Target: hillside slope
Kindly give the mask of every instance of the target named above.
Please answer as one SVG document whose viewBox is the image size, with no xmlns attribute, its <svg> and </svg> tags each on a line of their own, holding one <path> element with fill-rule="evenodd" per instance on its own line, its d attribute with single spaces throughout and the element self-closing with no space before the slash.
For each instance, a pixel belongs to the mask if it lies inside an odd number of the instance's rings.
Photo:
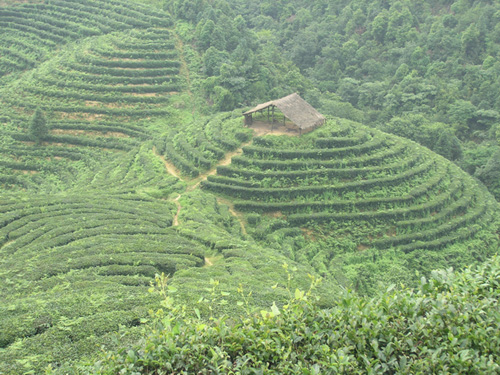
<svg viewBox="0 0 500 375">
<path fill-rule="evenodd" d="M 293 64 L 276 55 L 275 47 L 246 30 L 239 17 L 227 22 L 234 34 L 228 42 L 236 55 L 255 47 L 259 57 L 248 53 L 246 63 L 231 68 L 231 56 L 208 50 L 219 34 L 206 35 L 206 50 L 220 76 L 206 70 L 208 58 L 191 37 L 200 32 L 180 18 L 175 20 L 166 12 L 129 1 L 55 0 L 0 6 L 0 147 L 0 280 L 4 286 L 0 294 L 0 374 L 39 373 L 48 365 L 65 374 L 80 360 L 93 360 L 101 345 L 108 349 L 130 344 L 142 338 L 142 326 L 161 305 L 161 297 L 147 292 L 157 273 L 169 274 L 176 297 L 188 311 L 197 311 L 202 319 L 223 313 L 236 316 L 240 311 L 286 303 L 291 289 L 308 287 L 308 274 L 324 276 L 324 282 L 318 292 L 321 306 L 330 306 L 344 287 L 369 296 L 390 284 L 414 285 L 434 267 L 461 267 L 485 259 L 498 249 L 499 206 L 483 186 L 444 158 L 415 143 L 350 121 L 331 116 L 327 125 L 303 137 L 255 136 L 252 129 L 243 126 L 241 111 L 209 113 L 214 110 L 231 108 L 245 100 L 264 99 L 269 95 L 308 86 Z M 34 133 L 32 125 L 36 116 L 46 120 L 46 132 Z M 236 97 L 224 85 L 241 91 Z M 242 292 L 248 304 L 240 307 Z"/>
</svg>

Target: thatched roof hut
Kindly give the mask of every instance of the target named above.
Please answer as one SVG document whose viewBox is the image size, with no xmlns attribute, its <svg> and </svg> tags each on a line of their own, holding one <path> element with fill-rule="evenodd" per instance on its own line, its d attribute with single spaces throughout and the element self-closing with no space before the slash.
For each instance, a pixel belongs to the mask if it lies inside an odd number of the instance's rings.
<svg viewBox="0 0 500 375">
<path fill-rule="evenodd" d="M 252 114 L 259 111 L 262 111 L 267 108 L 271 108 L 274 116 L 274 109 L 277 108 L 282 112 L 284 116 L 294 123 L 295 126 L 299 129 L 301 133 L 305 131 L 309 131 L 318 127 L 324 124 L 326 120 L 324 116 L 322 115 L 296 93 L 295 93 L 280 99 L 261 104 L 250 110 L 244 113 L 245 119 L 245 123 L 248 125 L 252 124 Z"/>
</svg>

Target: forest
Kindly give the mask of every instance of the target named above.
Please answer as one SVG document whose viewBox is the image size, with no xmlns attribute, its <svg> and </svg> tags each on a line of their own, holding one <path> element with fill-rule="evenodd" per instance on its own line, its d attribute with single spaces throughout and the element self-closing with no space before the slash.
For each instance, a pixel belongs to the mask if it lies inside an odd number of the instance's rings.
<svg viewBox="0 0 500 375">
<path fill-rule="evenodd" d="M 415 1 L 305 0 L 0 0 L 0 283 L 0 374 L 174 374 L 498 373 L 500 264 L 497 256 L 500 243 L 500 6 L 494 1 L 454 0 Z M 288 96 L 297 93 L 327 118 L 325 124 L 305 134 L 296 132 L 286 114 L 254 114 L 255 125 L 245 124 L 242 113 L 257 105 Z"/>
</svg>

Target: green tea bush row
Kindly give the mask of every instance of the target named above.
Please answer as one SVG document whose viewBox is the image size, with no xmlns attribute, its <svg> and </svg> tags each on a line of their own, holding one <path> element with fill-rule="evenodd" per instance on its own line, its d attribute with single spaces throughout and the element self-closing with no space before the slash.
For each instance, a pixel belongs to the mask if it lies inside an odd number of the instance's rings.
<svg viewBox="0 0 500 375">
<path fill-rule="evenodd" d="M 199 169 L 197 168 L 189 161 L 176 150 L 174 145 L 170 139 L 166 137 L 165 142 L 165 154 L 172 162 L 175 166 L 188 175 L 192 177 L 197 177 L 200 173 Z"/>
<path fill-rule="evenodd" d="M 31 9 L 27 7 L 17 7 L 15 11 L 11 9 L 4 9 L 4 12 L 0 11 L 0 14 L 6 14 L 10 13 L 10 16 L 26 19 L 34 18 L 36 20 L 60 29 L 70 29 L 72 33 L 71 37 L 76 39 L 81 36 L 91 36 L 98 35 L 102 32 L 94 25 L 91 27 L 86 26 L 87 22 L 83 23 L 82 20 L 75 16 L 69 17 L 60 17 L 52 12 L 45 12 L 41 13 L 38 9 Z"/>
<path fill-rule="evenodd" d="M 58 69 L 51 71 L 52 76 L 61 78 L 66 80 L 75 81 L 82 83 L 85 82 L 105 85 L 109 84 L 116 85 L 155 85 L 165 83 L 175 83 L 180 79 L 174 74 L 178 73 L 171 73 L 175 75 L 170 75 L 151 77 L 131 77 L 96 74 L 87 73 L 80 71 Z M 60 79 L 55 78 L 55 81 L 60 81 Z M 50 78 L 46 77 L 48 82 Z"/>
<path fill-rule="evenodd" d="M 445 191 L 430 201 L 420 204 L 407 207 L 391 209 L 379 209 L 372 211 L 336 213 L 328 212 L 317 212 L 305 214 L 293 214 L 288 217 L 288 221 L 293 225 L 303 225 L 313 221 L 317 223 L 334 221 L 339 222 L 347 222 L 355 220 L 363 220 L 367 221 L 378 220 L 396 220 L 413 216 L 418 215 L 430 214 L 433 210 L 438 210 L 449 204 L 450 200 L 453 199 L 457 189 L 454 191 Z M 311 206 L 311 208 L 326 209 L 336 209 L 341 207 L 336 201 L 331 203 L 319 204 Z M 398 200 L 387 199 L 387 203 L 393 203 Z M 351 207 L 358 207 L 357 203 L 351 202 Z M 438 221 L 439 217 L 434 220 Z"/>
<path fill-rule="evenodd" d="M 305 160 L 281 160 L 257 159 L 243 155 L 232 157 L 232 164 L 250 167 L 254 166 L 260 169 L 283 170 L 291 170 L 328 168 L 345 167 L 349 166 L 356 167 L 366 167 L 376 165 L 386 161 L 390 158 L 398 156 L 408 148 L 409 146 L 401 143 L 393 147 L 383 148 L 378 152 L 357 157 L 353 157 L 343 158 L 339 160 L 319 160 L 315 159 Z"/>
<path fill-rule="evenodd" d="M 17 61 L 18 61 L 22 64 L 27 67 L 32 66 L 35 64 L 35 60 L 30 56 L 27 55 L 20 51 L 13 48 L 10 48 L 0 47 L 0 52 L 2 56 L 4 56 L 8 55 L 10 59 L 14 58 L 16 62 Z"/>
<path fill-rule="evenodd" d="M 453 215 L 457 215 L 465 212 L 471 203 L 473 203 L 475 193 L 472 185 L 467 184 L 463 192 L 462 196 L 458 199 L 448 204 L 444 207 L 440 207 L 440 211 L 434 215 L 416 219 L 399 221 L 398 220 L 397 227 L 411 226 L 415 227 L 433 223 L 447 218 Z"/>
<path fill-rule="evenodd" d="M 27 181 L 17 176 L 13 176 L 12 174 L 6 174 L 0 173 L 0 184 L 3 185 L 18 185 L 24 188 L 29 188 L 31 184 Z"/>
<path fill-rule="evenodd" d="M 44 78 L 39 80 L 39 81 L 51 86 L 55 86 L 63 88 L 76 89 L 97 92 L 104 92 L 112 94 L 117 93 L 167 93 L 181 90 L 180 89 L 180 84 L 171 83 L 157 84 L 145 86 L 116 86 L 118 85 L 111 86 L 104 84 L 94 84 L 71 81 L 61 81 L 49 78 Z M 70 91 L 71 90 L 64 90 L 63 93 Z M 146 98 L 138 98 L 141 99 L 148 99 Z"/>
<path fill-rule="evenodd" d="M 245 146 L 243 149 L 244 155 L 259 155 L 267 157 L 272 157 L 282 159 L 298 159 L 302 158 L 325 159 L 339 157 L 346 155 L 360 155 L 372 150 L 380 148 L 384 146 L 386 141 L 383 137 L 377 137 L 363 144 L 354 146 L 332 149 L 320 149 L 298 150 L 279 150 L 254 146 Z"/>
<path fill-rule="evenodd" d="M 79 10 L 83 9 L 88 11 L 93 14 L 105 14 L 114 20 L 134 27 L 145 28 L 151 26 L 152 18 L 146 17 L 142 14 L 126 7 L 120 5 L 127 4 L 125 3 L 115 6 L 110 5 L 100 2 L 96 2 L 82 1 L 78 3 L 70 1 L 60 1 L 56 4 Z"/>
<path fill-rule="evenodd" d="M 151 69 L 174 68 L 180 68 L 181 65 L 179 61 L 173 60 L 122 60 L 124 59 L 116 60 L 112 60 L 101 58 L 95 55 L 77 55 L 77 62 L 97 67 L 116 68 L 139 69 Z"/>
<path fill-rule="evenodd" d="M 25 32 L 29 34 L 33 34 L 39 38 L 49 40 L 56 43 L 61 43 L 66 40 L 61 36 L 53 33 L 51 33 L 46 30 L 41 30 L 35 27 L 32 27 L 28 25 L 19 23 L 6 22 L 0 19 L 0 28 L 8 28 Z"/>
<path fill-rule="evenodd" d="M 75 62 L 68 62 L 67 66 L 77 71 L 95 74 L 99 74 L 120 77 L 136 78 L 137 77 L 160 77 L 178 74 L 180 68 L 176 67 L 163 68 L 155 69 L 121 69 L 109 67 L 98 66 L 83 64 Z"/>
<path fill-rule="evenodd" d="M 121 30 L 128 29 L 130 26 L 121 22 L 112 19 L 101 14 L 98 14 L 89 10 L 78 9 L 75 7 L 71 8 L 65 7 L 65 3 L 61 1 L 53 1 L 49 4 L 45 4 L 45 9 L 48 14 L 58 19 L 66 19 L 74 23 L 83 23 L 89 27 L 97 28 L 102 33 L 108 33 L 114 30 Z M 59 4 L 64 6 L 57 5 Z"/>
<path fill-rule="evenodd" d="M 56 47 L 57 43 L 49 39 L 43 38 L 30 32 L 23 31 L 17 28 L 13 28 L 6 26 L 2 28 L 2 42 L 12 41 L 12 44 L 18 44 L 23 46 L 27 50 L 40 51 L 46 48 L 52 48 Z M 5 45 L 8 46 L 9 44 Z"/>
<path fill-rule="evenodd" d="M 467 213 L 463 216 L 459 216 L 440 225 L 431 229 L 382 239 L 373 241 L 370 245 L 380 248 L 384 248 L 406 244 L 416 241 L 420 241 L 435 240 L 444 235 L 451 233 L 459 228 L 474 224 L 485 212 L 487 207 L 486 207 L 485 202 L 477 202 L 473 207 L 468 209 Z"/>
<path fill-rule="evenodd" d="M 336 148 L 351 147 L 369 141 L 370 137 L 369 133 L 362 133 L 355 137 L 340 137 L 318 138 L 315 139 L 315 143 L 318 148 Z"/>
<path fill-rule="evenodd" d="M 51 129 L 73 130 L 96 131 L 105 133 L 110 132 L 116 132 L 125 134 L 135 138 L 144 139 L 148 139 L 150 136 L 142 129 L 138 127 L 132 126 L 124 126 L 119 123 L 109 123 L 73 122 L 51 122 Z"/>
<path fill-rule="evenodd" d="M 209 142 L 206 137 L 203 133 L 199 134 L 198 133 L 195 143 L 196 143 L 196 147 L 207 150 L 208 151 L 213 154 L 215 159 L 218 160 L 224 157 L 225 153 L 225 151 L 224 150 Z"/>
<path fill-rule="evenodd" d="M 470 240 L 475 235 L 482 230 L 485 224 L 487 224 L 488 218 L 482 219 L 482 224 L 472 224 L 466 227 L 462 227 L 448 235 L 441 236 L 437 239 L 428 241 L 423 240 L 404 245 L 401 245 L 397 248 L 405 253 L 409 253 L 418 249 L 428 249 L 428 250 L 441 248 L 448 245 L 462 241 Z"/>
<path fill-rule="evenodd" d="M 240 186 L 243 184 L 240 180 L 230 179 L 230 180 L 231 184 L 215 182 L 215 176 L 209 176 L 202 186 L 216 192 L 244 199 L 255 199 L 260 200 L 269 198 L 278 199 L 292 199 L 300 196 L 316 194 L 322 194 L 329 191 L 335 191 L 337 192 L 363 190 L 375 186 L 391 186 L 400 181 L 411 178 L 424 173 L 430 170 L 434 164 L 434 161 L 429 160 L 420 165 L 411 169 L 393 176 L 351 182 L 335 185 L 315 186 L 280 188 L 261 188 Z M 226 178 L 226 182 L 230 178 Z"/>
<path fill-rule="evenodd" d="M 77 39 L 79 35 L 72 31 L 52 25 L 47 23 L 25 18 L 20 16 L 19 17 L 13 16 L 0 16 L 0 20 L 1 24 L 6 23 L 12 27 L 16 27 L 20 26 L 24 27 L 28 27 L 33 30 L 33 29 L 38 31 L 37 35 L 47 35 L 52 40 L 54 40 L 54 36 L 60 37 L 56 41 L 62 42 L 67 38 Z"/>
<path fill-rule="evenodd" d="M 3 153 L 17 157 L 22 157 L 27 156 L 39 158 L 55 157 L 59 157 L 68 159 L 76 161 L 76 160 L 80 160 L 85 157 L 86 153 L 79 149 L 73 148 L 69 149 L 66 147 L 48 146 L 36 147 L 38 146 L 16 145 L 8 146 Z"/>
<path fill-rule="evenodd" d="M 178 147 L 180 151 L 185 157 L 193 162 L 196 166 L 201 168 L 208 169 L 211 167 L 212 161 L 206 158 L 199 149 L 194 147 L 187 142 L 181 137 L 177 137 L 175 142 Z"/>
<path fill-rule="evenodd" d="M 286 212 L 293 212 L 302 210 L 319 209 L 325 208 L 332 210 L 339 210 L 356 209 L 361 210 L 372 209 L 384 205 L 391 204 L 395 205 L 402 204 L 406 204 L 423 195 L 440 183 L 443 178 L 444 174 L 442 170 L 437 170 L 433 177 L 428 179 L 425 183 L 412 190 L 408 195 L 382 198 L 370 198 L 351 200 L 321 201 L 320 202 L 314 201 L 298 202 L 300 201 L 284 202 L 258 202 L 253 200 L 249 201 L 235 201 L 234 205 L 236 210 L 246 211 L 269 212 L 277 211 Z"/>
<path fill-rule="evenodd" d="M 255 171 L 236 168 L 231 165 L 225 166 L 220 166 L 216 169 L 218 175 L 237 178 L 242 177 L 254 180 L 261 180 L 269 178 L 276 178 L 299 179 L 309 178 L 319 176 L 348 178 L 352 178 L 378 172 L 395 172 L 413 167 L 421 160 L 419 155 L 413 153 L 407 160 L 399 160 L 391 164 L 386 164 L 381 166 L 358 168 L 326 168 L 302 170 L 284 171 Z"/>
<path fill-rule="evenodd" d="M 165 95 L 161 96 L 147 97 L 140 96 L 120 95 L 122 93 L 108 92 L 108 95 L 99 95 L 94 92 L 90 91 L 68 89 L 62 90 L 55 88 L 44 86 L 32 86 L 26 87 L 26 91 L 30 92 L 36 95 L 41 95 L 53 98 L 68 99 L 95 101 L 105 103 L 113 103 L 117 102 L 128 103 L 135 103 L 154 104 L 165 103 L 169 101 L 170 97 Z"/>
<path fill-rule="evenodd" d="M 178 57 L 178 52 L 174 49 L 176 45 L 164 43 L 166 44 L 160 44 L 154 45 L 152 44 L 144 46 L 144 51 L 119 50 L 94 47 L 93 52 L 98 54 L 107 58 L 134 59 L 163 60 L 170 60 Z M 170 50 L 169 52 L 157 52 L 153 49 Z"/>
</svg>

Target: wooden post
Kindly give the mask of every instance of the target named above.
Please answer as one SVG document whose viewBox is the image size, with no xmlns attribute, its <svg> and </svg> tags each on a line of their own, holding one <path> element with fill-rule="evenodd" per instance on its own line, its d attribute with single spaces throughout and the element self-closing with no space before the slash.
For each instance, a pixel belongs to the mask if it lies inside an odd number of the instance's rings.
<svg viewBox="0 0 500 375">
<path fill-rule="evenodd" d="M 275 108 L 276 107 L 272 106 L 272 115 L 273 125 L 275 121 Z"/>
<path fill-rule="evenodd" d="M 267 115 L 268 123 L 270 120 L 270 110 L 268 106 L 267 108 Z"/>
</svg>

